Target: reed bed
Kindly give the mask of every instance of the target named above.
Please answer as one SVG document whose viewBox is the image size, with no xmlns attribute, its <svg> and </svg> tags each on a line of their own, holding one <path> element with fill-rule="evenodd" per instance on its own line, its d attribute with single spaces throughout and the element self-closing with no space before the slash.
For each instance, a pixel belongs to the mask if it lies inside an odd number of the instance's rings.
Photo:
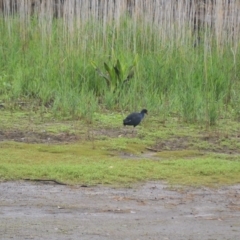
<svg viewBox="0 0 240 240">
<path fill-rule="evenodd" d="M 65 1 L 55 0 L 51 1 L 23 0 L 14 1 L 0 0 L 0 92 L 1 100 L 9 106 L 16 106 L 11 103 L 22 101 L 31 102 L 32 107 L 39 106 L 43 109 L 51 109 L 56 115 L 63 116 L 92 118 L 93 114 L 101 109 L 118 110 L 138 110 L 145 107 L 156 114 L 161 114 L 163 119 L 172 114 L 185 121 L 194 122 L 205 122 L 210 125 L 216 124 L 217 120 L 222 117 L 240 118 L 239 70 L 240 6 L 238 1 L 230 0 L 207 1 L 165 0 L 154 0 L 150 1 L 140 0 L 131 1 L 127 0 L 79 0 Z M 123 84 L 115 83 L 113 91 L 93 65 L 107 75 L 103 62 L 113 68 L 118 59 L 121 64 L 123 79 L 128 75 L 127 69 L 134 64 L 134 76 Z"/>
</svg>

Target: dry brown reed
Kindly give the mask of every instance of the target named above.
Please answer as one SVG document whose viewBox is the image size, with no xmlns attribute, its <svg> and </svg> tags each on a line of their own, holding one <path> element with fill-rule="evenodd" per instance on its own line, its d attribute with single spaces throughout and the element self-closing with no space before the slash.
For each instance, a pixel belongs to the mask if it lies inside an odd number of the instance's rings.
<svg viewBox="0 0 240 240">
<path fill-rule="evenodd" d="M 117 30 L 121 20 L 124 16 L 128 16 L 133 22 L 132 32 L 136 31 L 136 25 L 141 26 L 142 31 L 146 31 L 146 38 L 149 30 L 158 36 L 158 40 L 163 43 L 171 41 L 175 44 L 187 43 L 190 35 L 195 34 L 198 40 L 200 35 L 207 42 L 211 42 L 213 36 L 216 41 L 217 45 L 220 46 L 226 43 L 231 45 L 235 49 L 239 43 L 240 1 L 236 0 L 195 0 L 191 1 L 183 0 L 153 0 L 149 1 L 143 0 L 52 0 L 0 0 L 0 12 L 10 24 L 12 14 L 19 16 L 20 22 L 26 25 L 30 22 L 31 16 L 37 16 L 39 24 L 44 34 L 51 30 L 51 23 L 54 18 L 59 18 L 63 19 L 64 27 L 64 31 L 73 34 L 76 29 L 81 29 L 84 25 L 90 21 L 95 21 L 102 24 L 103 33 L 109 24 L 112 24 Z"/>
</svg>

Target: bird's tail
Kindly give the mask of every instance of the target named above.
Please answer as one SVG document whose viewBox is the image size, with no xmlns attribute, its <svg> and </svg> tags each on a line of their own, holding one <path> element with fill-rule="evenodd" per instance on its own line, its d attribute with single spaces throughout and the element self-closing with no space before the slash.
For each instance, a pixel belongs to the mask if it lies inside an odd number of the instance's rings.
<svg viewBox="0 0 240 240">
<path fill-rule="evenodd" d="M 123 125 L 126 126 L 124 125 L 129 125 L 131 123 L 131 119 L 130 119 L 127 118 L 123 120 Z"/>
</svg>

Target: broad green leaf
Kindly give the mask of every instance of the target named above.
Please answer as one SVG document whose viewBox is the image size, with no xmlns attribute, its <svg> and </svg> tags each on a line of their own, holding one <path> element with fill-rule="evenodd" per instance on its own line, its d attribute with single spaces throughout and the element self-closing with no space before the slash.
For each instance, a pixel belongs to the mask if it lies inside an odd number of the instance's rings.
<svg viewBox="0 0 240 240">
<path fill-rule="evenodd" d="M 109 74 L 110 74 L 110 70 L 111 71 L 109 66 L 108 66 L 106 62 L 104 62 L 104 65 L 105 69 L 108 73 Z"/>
<path fill-rule="evenodd" d="M 115 85 L 116 83 L 116 77 L 114 69 L 111 69 L 106 62 L 104 62 L 104 66 L 107 72 L 110 79 L 110 83 L 111 85 Z"/>
<path fill-rule="evenodd" d="M 122 66 L 118 58 L 116 65 L 115 66 L 115 71 L 118 77 L 119 81 L 123 81 L 123 71 Z"/>
</svg>

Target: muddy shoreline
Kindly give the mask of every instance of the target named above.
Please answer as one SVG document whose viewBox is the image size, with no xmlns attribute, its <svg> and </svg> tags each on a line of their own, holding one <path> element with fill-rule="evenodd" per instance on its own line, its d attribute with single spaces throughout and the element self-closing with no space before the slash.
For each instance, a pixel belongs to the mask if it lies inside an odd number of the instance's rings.
<svg viewBox="0 0 240 240">
<path fill-rule="evenodd" d="M 0 182 L 0 227 L 1 239 L 81 239 L 178 239 L 217 239 L 230 240 L 239 239 L 240 233 L 240 185 L 224 187 L 217 189 L 185 187 L 171 187 L 160 182 L 151 182 L 130 188 L 116 188 L 101 186 L 90 187 L 68 186 L 45 182 L 36 182 L 17 181 L 13 182 Z"/>
</svg>

